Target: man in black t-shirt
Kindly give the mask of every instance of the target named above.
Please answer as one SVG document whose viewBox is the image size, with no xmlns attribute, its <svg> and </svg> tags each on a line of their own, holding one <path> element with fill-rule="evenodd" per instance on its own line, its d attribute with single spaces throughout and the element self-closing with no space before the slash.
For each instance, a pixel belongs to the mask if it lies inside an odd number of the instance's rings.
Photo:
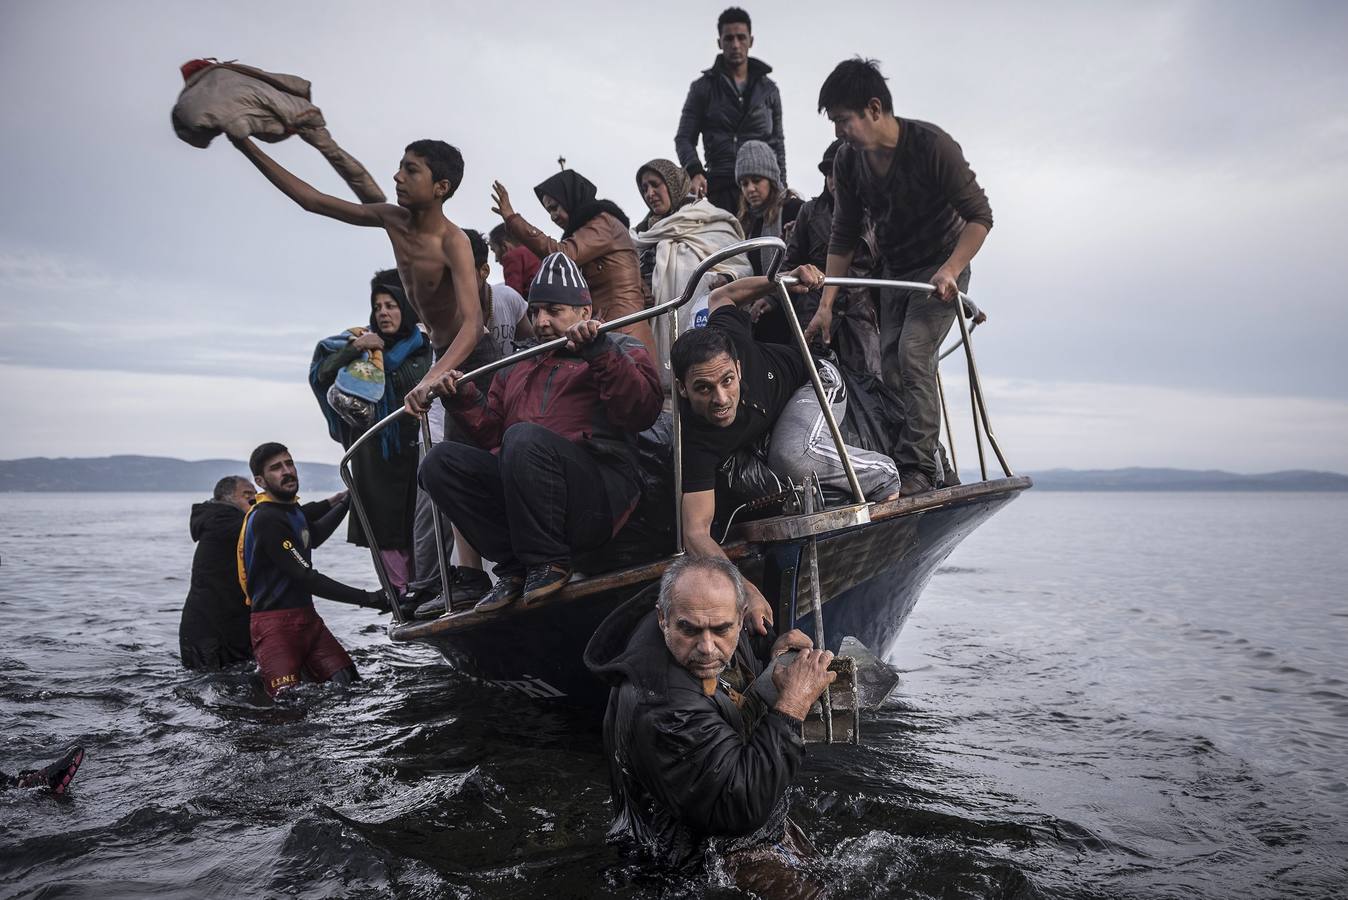
<svg viewBox="0 0 1348 900">
<path fill-rule="evenodd" d="M 774 283 L 762 276 L 742 279 L 716 289 L 708 297 L 709 316 L 706 327 L 685 332 L 670 350 L 682 418 L 683 487 L 682 520 L 686 548 L 696 556 L 725 556 L 710 534 L 719 474 L 730 475 L 727 464 L 743 451 L 753 451 L 779 480 L 803 484 L 812 472 L 825 488 L 841 494 L 850 493 L 846 476 L 809 380 L 807 368 L 796 347 L 754 341 L 749 314 L 740 307 L 774 291 Z M 899 477 L 896 465 L 884 454 L 848 447 L 848 452 L 864 492 L 869 499 L 890 499 L 898 495 Z M 829 364 L 821 361 L 818 368 L 835 417 L 841 420 L 847 408 L 840 374 Z M 770 607 L 750 583 L 751 604 L 745 621 L 763 634 L 762 618 L 772 621 Z M 823 273 L 807 264 L 790 273 L 799 280 L 790 290 L 800 294 L 822 286 Z"/>
</svg>

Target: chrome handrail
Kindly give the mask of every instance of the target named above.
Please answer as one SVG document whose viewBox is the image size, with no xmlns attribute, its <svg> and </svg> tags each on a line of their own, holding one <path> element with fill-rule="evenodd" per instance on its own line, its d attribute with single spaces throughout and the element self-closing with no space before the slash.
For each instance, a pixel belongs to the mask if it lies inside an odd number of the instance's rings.
<svg viewBox="0 0 1348 900">
<path fill-rule="evenodd" d="M 760 237 L 733 244 L 715 252 L 702 261 L 694 272 L 681 295 L 665 302 L 600 324 L 598 330 L 601 334 L 654 318 L 667 312 L 674 313 L 673 325 L 677 330 L 677 310 L 691 301 L 702 278 L 712 268 L 727 259 L 759 249 L 773 249 L 777 251 L 773 259 L 774 271 L 786 249 L 784 243 L 775 237 Z M 355 488 L 350 462 L 357 450 L 375 435 L 407 413 L 406 407 L 400 407 L 373 425 L 352 443 L 339 462 L 339 474 L 348 489 L 353 509 L 364 530 L 381 587 L 392 601 L 396 599 L 362 503 Z M 561 337 L 523 349 L 464 374 L 459 381 L 470 381 L 496 372 L 520 361 L 565 347 L 568 339 Z M 681 515 L 682 457 L 680 445 L 681 430 L 677 402 L 672 411 L 675 473 L 676 530 L 677 553 L 683 553 Z M 449 598 L 447 567 L 442 542 L 437 536 L 437 549 L 448 610 Z M 404 621 L 397 603 L 393 602 L 392 618 L 399 625 Z M 423 448 L 429 441 L 429 429 L 423 414 Z"/>
</svg>

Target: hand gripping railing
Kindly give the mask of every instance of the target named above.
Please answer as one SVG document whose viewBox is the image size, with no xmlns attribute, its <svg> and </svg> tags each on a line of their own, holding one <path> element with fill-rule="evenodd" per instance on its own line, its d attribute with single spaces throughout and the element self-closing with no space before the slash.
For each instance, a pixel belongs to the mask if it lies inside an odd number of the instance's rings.
<svg viewBox="0 0 1348 900">
<path fill-rule="evenodd" d="M 674 316 L 673 333 L 678 334 L 677 310 L 691 301 L 704 275 L 714 267 L 729 258 L 760 249 L 776 250 L 773 263 L 775 269 L 786 247 L 778 238 L 762 237 L 741 242 L 722 249 L 705 258 L 688 281 L 682 294 L 668 301 L 601 324 L 597 332 L 605 333 L 670 313 Z M 389 598 L 396 598 L 362 502 L 356 489 L 350 463 L 357 449 L 408 412 L 400 407 L 373 425 L 349 447 L 339 463 L 339 472 L 350 493 L 352 508 L 364 531 L 381 587 Z M 561 337 L 526 348 L 464 374 L 461 383 L 489 375 L 525 359 L 563 348 L 568 339 Z M 673 440 L 677 550 L 681 553 L 683 549 L 681 506 L 682 476 L 681 432 L 677 402 L 673 406 Z M 442 586 L 447 611 L 450 603 L 448 567 L 440 534 L 440 518 L 438 510 L 434 516 Z M 422 416 L 422 446 L 429 450 L 430 438 L 425 416 Z M 400 625 L 404 620 L 396 601 L 393 605 L 393 620 Z"/>
</svg>

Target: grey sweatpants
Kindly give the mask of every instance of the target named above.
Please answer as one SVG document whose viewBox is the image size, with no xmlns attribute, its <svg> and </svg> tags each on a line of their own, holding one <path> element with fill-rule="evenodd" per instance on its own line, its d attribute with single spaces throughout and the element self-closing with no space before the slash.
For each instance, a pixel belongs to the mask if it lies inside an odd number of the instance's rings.
<svg viewBox="0 0 1348 900">
<path fill-rule="evenodd" d="M 413 524 L 413 559 L 414 575 L 410 586 L 414 588 L 439 587 L 440 575 L 434 528 L 434 517 L 438 513 L 427 492 L 417 487 Z M 444 436 L 445 412 L 443 405 L 437 400 L 431 406 L 428 416 L 432 445 L 440 443 Z M 447 518 L 440 516 L 444 543 L 444 555 L 446 560 L 450 560 L 454 546 L 454 533 Z"/>
<path fill-rule="evenodd" d="M 811 384 L 807 382 L 795 392 L 773 429 L 769 444 L 768 465 L 779 478 L 789 478 L 797 484 L 804 484 L 810 473 L 815 473 L 826 490 L 851 497 L 851 490 L 843 465 Z M 848 446 L 847 451 L 867 500 L 879 500 L 899 491 L 900 478 L 896 464 L 885 454 Z M 846 392 L 839 372 L 830 362 L 815 361 L 835 419 L 840 422 L 846 414 Z"/>
<path fill-rule="evenodd" d="M 939 446 L 941 412 L 936 377 L 939 349 L 955 320 L 956 302 L 946 302 L 924 292 L 881 289 L 878 311 L 881 366 L 884 380 L 903 400 L 903 416 L 899 449 L 894 459 L 902 469 L 920 470 L 939 485 L 943 476 Z M 928 282 L 935 273 L 935 268 L 914 272 L 896 273 L 887 270 L 884 278 L 894 280 Z M 960 291 L 967 292 L 971 271 L 966 267 L 957 280 Z"/>
</svg>

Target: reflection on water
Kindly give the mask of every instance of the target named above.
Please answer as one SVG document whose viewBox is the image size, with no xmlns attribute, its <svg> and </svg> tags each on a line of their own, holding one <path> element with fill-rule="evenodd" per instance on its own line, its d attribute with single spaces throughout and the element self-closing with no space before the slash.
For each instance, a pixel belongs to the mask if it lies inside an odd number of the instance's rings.
<svg viewBox="0 0 1348 900">
<path fill-rule="evenodd" d="M 881 715 L 863 721 L 864 747 L 815 748 L 793 796 L 794 813 L 823 853 L 817 872 L 842 897 L 1014 897 L 1333 896 L 1342 889 L 1348 852 L 1348 697 L 1341 547 L 1348 536 L 1348 498 L 1320 495 L 1108 495 L 1031 493 L 1011 504 L 952 557 L 913 614 L 895 660 L 906 678 Z M 690 884 L 646 873 L 604 844 L 609 795 L 597 730 L 589 720 L 459 678 L 424 650 L 386 644 L 381 617 L 319 601 L 321 610 L 367 679 L 349 690 L 310 685 L 273 704 L 247 672 L 195 677 L 176 668 L 176 625 L 191 553 L 186 524 L 191 497 L 176 495 L 5 495 L 0 568 L 0 768 L 12 772 L 60 743 L 81 740 L 90 751 L 69 798 L 0 793 L 0 893 L 109 897 L 298 894 L 304 896 L 736 896 L 725 884 Z M 320 569 L 373 587 L 362 552 L 336 544 L 315 554 Z"/>
</svg>

